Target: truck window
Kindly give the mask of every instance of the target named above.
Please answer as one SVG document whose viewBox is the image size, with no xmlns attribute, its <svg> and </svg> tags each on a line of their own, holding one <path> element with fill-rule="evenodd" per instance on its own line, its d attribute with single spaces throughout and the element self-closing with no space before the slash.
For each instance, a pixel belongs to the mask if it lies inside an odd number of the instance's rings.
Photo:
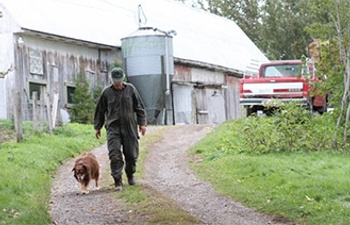
<svg viewBox="0 0 350 225">
<path fill-rule="evenodd" d="M 262 76 L 265 77 L 282 77 L 280 76 L 287 77 L 296 76 L 300 75 L 304 73 L 302 66 L 298 64 L 294 64 L 294 65 L 289 64 L 287 65 L 281 65 L 267 66 L 263 69 Z"/>
</svg>

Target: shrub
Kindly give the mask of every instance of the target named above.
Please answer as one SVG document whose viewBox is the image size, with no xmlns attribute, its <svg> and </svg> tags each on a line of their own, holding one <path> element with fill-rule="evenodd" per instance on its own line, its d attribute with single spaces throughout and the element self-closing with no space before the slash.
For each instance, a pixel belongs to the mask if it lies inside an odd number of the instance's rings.
<svg viewBox="0 0 350 225">
<path fill-rule="evenodd" d="M 83 73 L 79 73 L 75 82 L 76 88 L 74 94 L 72 94 L 73 105 L 71 109 L 71 121 L 77 123 L 87 124 L 91 124 L 93 122 L 94 112 L 94 101 L 93 96 L 90 90 L 90 86 L 85 74 Z"/>
<path fill-rule="evenodd" d="M 317 115 L 313 114 L 308 110 L 299 106 L 295 103 L 288 104 L 285 104 L 280 110 L 276 111 L 273 116 L 265 117 L 249 117 L 245 119 L 242 133 L 241 131 L 241 147 L 243 151 L 263 153 L 285 151 L 295 152 L 296 151 L 309 151 L 332 150 L 331 144 L 335 126 L 335 117 L 330 113 L 326 113 L 322 115 Z"/>
</svg>

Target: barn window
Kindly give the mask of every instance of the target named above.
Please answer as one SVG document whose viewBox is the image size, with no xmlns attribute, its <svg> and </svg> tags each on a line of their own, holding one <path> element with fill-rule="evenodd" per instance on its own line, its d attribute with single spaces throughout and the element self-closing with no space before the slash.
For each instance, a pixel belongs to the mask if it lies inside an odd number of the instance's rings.
<svg viewBox="0 0 350 225">
<path fill-rule="evenodd" d="M 66 89 L 66 99 L 67 107 L 71 107 L 72 103 L 73 105 L 73 100 L 72 96 L 75 92 L 75 89 L 77 89 L 73 86 L 68 86 L 67 84 Z"/>
<path fill-rule="evenodd" d="M 33 82 L 29 82 L 29 88 L 30 100 L 33 100 L 33 92 L 37 92 L 38 98 L 39 101 L 41 99 L 41 95 L 44 94 L 44 90 L 46 89 L 46 84 Z"/>
</svg>

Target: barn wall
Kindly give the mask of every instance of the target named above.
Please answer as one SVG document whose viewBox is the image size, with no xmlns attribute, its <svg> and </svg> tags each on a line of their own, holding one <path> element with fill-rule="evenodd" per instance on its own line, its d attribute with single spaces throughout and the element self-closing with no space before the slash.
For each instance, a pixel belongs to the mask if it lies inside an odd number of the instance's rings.
<svg viewBox="0 0 350 225">
<path fill-rule="evenodd" d="M 225 74 L 222 72 L 211 71 L 209 70 L 196 68 L 192 68 L 191 72 L 192 76 L 191 81 L 196 82 L 201 82 L 206 84 L 217 85 L 221 85 L 225 84 Z"/>
<path fill-rule="evenodd" d="M 120 53 L 117 49 L 111 50 L 103 50 L 77 43 L 69 43 L 61 41 L 43 39 L 42 37 L 32 36 L 26 36 L 22 35 L 24 46 L 21 47 L 15 46 L 15 53 L 16 69 L 11 80 L 11 86 L 16 88 L 21 93 L 22 99 L 22 107 L 24 120 L 32 120 L 32 108 L 31 89 L 35 86 L 43 86 L 47 88 L 51 102 L 55 93 L 59 93 L 59 109 L 69 108 L 67 92 L 69 88 L 74 88 L 76 76 L 80 73 L 84 73 L 89 81 L 91 88 L 98 85 L 104 87 L 109 83 L 108 76 L 108 70 L 112 67 L 115 62 L 121 62 L 121 57 Z M 7 101 L 12 101 L 10 92 L 12 91 L 8 88 Z M 9 117 L 12 115 L 12 106 L 8 107 Z"/>
<path fill-rule="evenodd" d="M 228 75 L 224 72 L 220 71 L 212 71 L 207 69 L 188 66 L 180 64 L 175 64 L 175 75 L 172 81 L 172 85 L 174 96 L 174 106 L 175 124 L 218 124 L 226 120 L 240 118 L 239 103 L 239 78 Z"/>
<path fill-rule="evenodd" d="M 226 83 L 227 87 L 226 92 L 226 102 L 230 103 L 229 104 L 227 108 L 227 118 L 231 119 L 235 119 L 245 117 L 244 110 L 244 109 L 239 103 L 239 88 L 240 80 L 233 76 L 228 76 L 230 75 L 226 76 Z"/>
<path fill-rule="evenodd" d="M 3 16 L 0 20 L 0 47 L 1 51 L 0 58 L 0 72 L 2 73 L 15 66 L 14 63 L 15 59 L 14 58 L 14 52 L 12 47 L 15 41 L 12 32 L 16 32 L 20 30 L 18 26 L 11 18 L 11 17 L 6 10 L 2 10 Z M 8 97 L 6 89 L 9 88 L 11 89 L 11 75 L 14 72 L 9 72 L 6 76 L 0 79 L 0 119 L 4 119 L 8 118 L 8 111 L 7 109 L 9 105 L 12 105 L 12 101 L 7 101 L 7 97 Z"/>
<path fill-rule="evenodd" d="M 6 86 L 10 85 L 10 81 L 9 76 L 12 73 L 8 70 L 14 67 L 13 60 L 13 52 L 9 50 L 12 48 L 1 48 L 0 61 L 0 72 L 3 73 L 0 77 L 0 119 L 4 119 L 7 118 L 7 107 L 9 103 L 7 100 Z M 13 46 L 13 41 L 11 36 L 7 34 L 0 34 L 0 41 L 1 45 L 4 44 L 4 46 Z M 7 75 L 4 74 L 7 73 Z"/>
</svg>

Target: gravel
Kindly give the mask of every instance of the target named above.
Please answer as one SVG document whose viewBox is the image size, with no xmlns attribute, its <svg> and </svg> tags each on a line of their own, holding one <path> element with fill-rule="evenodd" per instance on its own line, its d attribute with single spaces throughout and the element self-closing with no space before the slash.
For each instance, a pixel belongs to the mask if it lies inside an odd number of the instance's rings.
<svg viewBox="0 0 350 225">
<path fill-rule="evenodd" d="M 261 214 L 251 209 L 245 207 L 241 204 L 219 194 L 211 187 L 210 183 L 203 181 L 196 177 L 188 167 L 189 158 L 186 152 L 188 148 L 201 139 L 214 128 L 209 125 L 183 125 L 170 127 L 165 130 L 163 139 L 153 145 L 145 161 L 145 178 L 139 181 L 168 196 L 176 201 L 180 207 L 192 215 L 201 219 L 203 224 L 222 225 L 280 225 L 288 223 L 276 222 L 270 217 Z M 129 225 L 136 224 L 147 224 L 144 217 L 131 211 L 126 211 L 122 201 L 113 196 L 112 180 L 108 173 L 102 171 L 109 170 L 109 163 L 107 153 L 106 144 L 92 151 L 97 157 L 101 165 L 101 189 L 93 191 L 86 195 L 80 194 L 80 190 L 76 182 L 71 171 L 75 159 L 71 159 L 61 166 L 54 179 L 50 205 L 50 213 L 53 220 L 53 224 L 64 225 L 83 225 L 87 224 L 98 225 L 121 224 Z M 150 126 L 148 132 L 159 128 L 156 126 Z"/>
</svg>

